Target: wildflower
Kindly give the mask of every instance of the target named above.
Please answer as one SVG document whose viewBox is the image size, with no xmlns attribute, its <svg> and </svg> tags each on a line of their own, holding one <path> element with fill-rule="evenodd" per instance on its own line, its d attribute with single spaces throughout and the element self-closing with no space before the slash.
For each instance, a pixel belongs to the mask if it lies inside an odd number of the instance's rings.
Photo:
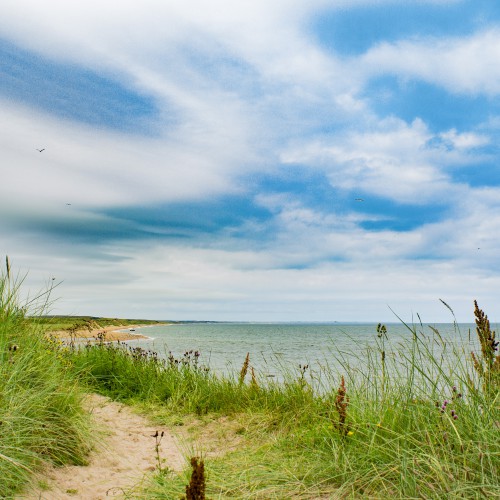
<svg viewBox="0 0 500 500">
<path fill-rule="evenodd" d="M 354 432 L 352 431 L 348 431 L 347 434 L 347 436 L 353 436 L 354 434 Z"/>
<path fill-rule="evenodd" d="M 341 434 L 341 435 L 345 436 L 349 433 L 349 429 L 346 422 L 347 418 L 347 410 L 349 403 L 349 398 L 347 394 L 344 377 L 343 375 L 341 378 L 341 383 L 337 391 L 335 399 L 335 406 L 338 416 L 338 423 L 334 424 Z"/>
</svg>

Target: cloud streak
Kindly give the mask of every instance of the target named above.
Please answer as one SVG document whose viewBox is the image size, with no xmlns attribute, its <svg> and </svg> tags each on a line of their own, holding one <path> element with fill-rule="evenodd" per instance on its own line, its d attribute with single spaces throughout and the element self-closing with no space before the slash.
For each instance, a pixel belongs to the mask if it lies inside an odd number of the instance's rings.
<svg viewBox="0 0 500 500">
<path fill-rule="evenodd" d="M 438 39 L 434 38 L 419 40 L 403 40 L 393 44 L 383 43 L 371 49 L 362 56 L 361 65 L 365 70 L 373 75 L 383 73 L 392 73 L 401 78 L 415 78 L 424 80 L 443 87 L 449 91 L 458 94 L 485 94 L 489 96 L 496 96 L 500 91 L 500 71 L 496 63 L 500 56 L 499 42 L 500 38 L 500 29 L 490 29 L 475 33 L 467 37 L 454 37 L 450 39 Z"/>
<path fill-rule="evenodd" d="M 389 23 L 398 5 L 392 1 L 326 1 L 226 2 L 174 1 L 61 3 L 6 0 L 0 9 L 0 112 L 0 169 L 4 182 L 0 186 L 2 248 L 18 266 L 29 271 L 29 288 L 53 276 L 62 280 L 59 312 L 183 319 L 306 320 L 393 320 L 388 305 L 402 314 L 419 311 L 430 320 L 450 320 L 437 299 L 441 297 L 469 318 L 468 304 L 477 297 L 486 309 L 497 300 L 498 272 L 495 256 L 500 224 L 498 150 L 500 76 L 497 71 L 500 13 L 486 3 L 463 0 L 418 2 L 399 29 L 370 31 L 370 22 Z M 339 32 L 367 33 L 357 46 L 353 41 L 338 42 Z M 471 20 L 452 27 L 444 19 L 454 19 L 462 11 Z M 436 15 L 431 32 L 417 20 Z"/>
</svg>

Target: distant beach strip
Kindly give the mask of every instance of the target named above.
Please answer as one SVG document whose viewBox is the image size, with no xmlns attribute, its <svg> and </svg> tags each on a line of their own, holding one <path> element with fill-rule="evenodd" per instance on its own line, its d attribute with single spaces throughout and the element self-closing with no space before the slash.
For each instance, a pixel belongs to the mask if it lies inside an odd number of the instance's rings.
<svg viewBox="0 0 500 500">
<path fill-rule="evenodd" d="M 80 342 L 85 341 L 96 341 L 98 334 L 103 334 L 102 340 L 106 342 L 140 340 L 151 340 L 151 337 L 135 332 L 136 327 L 137 328 L 143 329 L 152 325 L 138 324 L 136 325 L 126 325 L 116 326 L 116 325 L 90 329 L 80 329 L 71 334 L 66 330 L 61 330 L 49 332 L 49 334 L 57 338 L 66 340 L 72 338 Z"/>
</svg>

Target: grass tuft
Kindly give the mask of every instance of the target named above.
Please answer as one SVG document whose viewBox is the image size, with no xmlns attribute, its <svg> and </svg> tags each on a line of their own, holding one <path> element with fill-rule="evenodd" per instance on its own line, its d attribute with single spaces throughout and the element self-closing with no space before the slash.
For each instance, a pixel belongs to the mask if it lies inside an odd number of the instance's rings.
<svg viewBox="0 0 500 500">
<path fill-rule="evenodd" d="M 92 441 L 88 417 L 82 407 L 83 394 L 60 354 L 44 336 L 35 319 L 28 320 L 27 315 L 37 308 L 36 297 L 23 305 L 18 297 L 22 279 L 13 277 L 8 258 L 5 271 L 0 274 L 0 475 L 0 498 L 10 498 L 27 484 L 35 473 L 41 470 L 47 462 L 58 465 L 67 464 L 84 464 Z M 42 309 L 46 304 L 48 294 L 40 294 Z"/>
</svg>

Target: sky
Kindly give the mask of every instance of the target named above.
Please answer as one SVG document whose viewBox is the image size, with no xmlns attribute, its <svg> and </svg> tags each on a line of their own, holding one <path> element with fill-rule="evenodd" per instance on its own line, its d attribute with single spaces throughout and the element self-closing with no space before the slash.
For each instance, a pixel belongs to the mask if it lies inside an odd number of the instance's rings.
<svg viewBox="0 0 500 500">
<path fill-rule="evenodd" d="M 156 319 L 242 321 L 395 321 L 452 322 L 454 317 L 442 301 L 451 307 L 458 322 L 473 322 L 473 299 L 494 321 L 500 315 L 500 3 L 489 0 L 140 0 L 75 1 L 1 0 L 0 17 L 0 258 L 8 254 L 13 270 L 24 278 L 23 293 L 32 297 L 54 283 L 50 313 Z"/>
</svg>

